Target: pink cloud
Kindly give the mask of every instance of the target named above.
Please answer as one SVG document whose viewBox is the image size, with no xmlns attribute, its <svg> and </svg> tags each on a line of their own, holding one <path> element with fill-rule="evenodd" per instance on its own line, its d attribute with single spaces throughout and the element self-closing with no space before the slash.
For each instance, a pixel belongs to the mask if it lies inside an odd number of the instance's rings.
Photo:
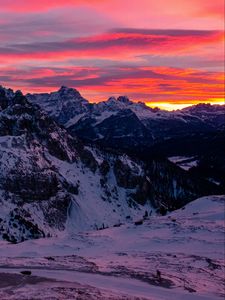
<svg viewBox="0 0 225 300">
<path fill-rule="evenodd" d="M 166 52 L 167 55 L 177 53 L 186 53 L 194 50 L 196 54 L 202 52 L 202 48 L 221 44 L 223 40 L 223 33 L 219 31 L 204 31 L 168 30 L 162 30 L 158 31 L 150 30 L 142 32 L 143 31 L 133 31 L 135 32 L 124 30 L 126 31 L 113 32 L 101 35 L 58 41 L 33 43 L 13 44 L 0 47 L 0 56 L 19 58 L 32 58 L 49 59 L 53 57 L 71 57 L 74 55 L 78 55 L 81 57 L 99 56 L 99 49 L 101 49 L 101 57 L 121 57 L 122 54 L 128 57 L 132 55 L 151 54 L 162 54 Z"/>
</svg>

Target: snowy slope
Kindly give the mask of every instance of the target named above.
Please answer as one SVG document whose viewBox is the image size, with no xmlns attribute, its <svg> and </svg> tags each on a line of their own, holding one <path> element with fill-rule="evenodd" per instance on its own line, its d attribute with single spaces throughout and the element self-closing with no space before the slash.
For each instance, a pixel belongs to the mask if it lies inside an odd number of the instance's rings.
<svg viewBox="0 0 225 300">
<path fill-rule="evenodd" d="M 169 161 L 170 161 L 181 167 L 182 169 L 187 170 L 187 171 L 193 167 L 196 167 L 198 165 L 198 161 L 196 157 L 192 157 L 178 156 L 174 156 L 172 157 L 168 157 Z"/>
<path fill-rule="evenodd" d="M 11 290 L 10 299 L 23 299 L 24 295 L 32 297 L 39 295 L 44 300 L 51 293 L 53 299 L 63 298 L 76 299 L 77 293 L 85 290 L 89 293 L 84 295 L 82 299 L 140 299 L 169 300 L 174 299 L 215 300 L 224 298 L 224 273 L 225 269 L 224 256 L 224 214 L 225 196 L 211 196 L 198 199 L 185 207 L 163 217 L 153 215 L 146 219 L 142 225 L 129 224 L 114 228 L 71 235 L 65 234 L 59 238 L 41 239 L 12 245 L 2 241 L 0 245 L 1 267 L 0 272 L 8 273 L 9 278 L 11 273 L 18 274 L 20 270 L 30 269 L 34 275 L 43 277 L 37 285 L 24 286 L 13 290 L 9 283 L 8 288 L 0 290 L 0 294 L 2 298 L 7 295 L 7 291 Z M 161 278 L 157 277 L 157 269 L 161 274 Z M 51 279 L 59 282 L 48 282 Z"/>
</svg>

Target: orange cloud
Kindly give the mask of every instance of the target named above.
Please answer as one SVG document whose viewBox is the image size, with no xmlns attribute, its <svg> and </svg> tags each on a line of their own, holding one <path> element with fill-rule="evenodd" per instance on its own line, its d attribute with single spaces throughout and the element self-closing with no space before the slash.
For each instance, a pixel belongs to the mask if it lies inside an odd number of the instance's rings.
<svg viewBox="0 0 225 300">
<path fill-rule="evenodd" d="M 224 96 L 223 72 L 209 72 L 198 71 L 190 69 L 180 69 L 160 67 L 159 68 L 143 67 L 135 67 L 116 68 L 112 67 L 107 69 L 94 67 L 69 67 L 47 68 L 37 68 L 31 69 L 3 68 L 0 72 L 0 80 L 4 85 L 16 88 L 22 88 L 24 92 L 50 91 L 55 90 L 62 84 L 74 87 L 81 91 L 86 97 L 93 101 L 104 100 L 112 95 L 117 96 L 124 94 L 137 101 L 139 100 L 147 102 L 163 102 L 168 101 L 173 102 L 186 101 L 185 103 L 193 100 L 201 102 L 210 99 L 222 99 Z"/>
</svg>

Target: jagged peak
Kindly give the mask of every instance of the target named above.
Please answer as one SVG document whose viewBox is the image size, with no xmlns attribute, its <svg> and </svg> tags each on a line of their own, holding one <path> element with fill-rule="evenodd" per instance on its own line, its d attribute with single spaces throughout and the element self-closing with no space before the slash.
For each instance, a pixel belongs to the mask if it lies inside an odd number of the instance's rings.
<svg viewBox="0 0 225 300">
<path fill-rule="evenodd" d="M 3 94 L 7 96 L 8 97 L 13 97 L 14 96 L 14 92 L 11 88 L 7 88 L 1 85 L 0 86 L 0 91 L 2 96 Z"/>
<path fill-rule="evenodd" d="M 184 112 L 191 112 L 189 111 L 196 112 L 201 112 L 214 111 L 220 109 L 218 110 L 223 110 L 225 109 L 225 105 L 221 105 L 208 103 L 198 103 L 198 104 L 187 107 L 181 110 Z"/>
<path fill-rule="evenodd" d="M 20 90 L 17 90 L 15 93 L 13 100 L 13 104 L 17 104 L 26 105 L 29 103 L 27 99 Z"/>
<path fill-rule="evenodd" d="M 109 97 L 110 98 L 106 101 L 109 102 L 116 102 L 117 101 L 115 97 L 113 96 Z"/>
<path fill-rule="evenodd" d="M 81 96 L 80 92 L 76 89 L 69 87 L 65 86 L 61 86 L 59 90 L 57 91 L 58 93 L 67 95 L 68 94 L 73 94 L 81 97 Z"/>
<path fill-rule="evenodd" d="M 24 96 L 21 90 L 16 90 L 15 95 L 15 96 L 19 97 L 17 96 Z"/>
<path fill-rule="evenodd" d="M 49 92 L 41 93 L 28 93 L 27 96 L 32 97 L 32 96 L 45 97 L 50 97 L 54 95 L 58 94 L 62 96 L 66 96 L 68 95 L 75 96 L 79 98 L 83 98 L 78 90 L 74 88 L 69 87 L 62 85 L 58 90 L 54 91 L 47 93 Z"/>
<path fill-rule="evenodd" d="M 126 96 L 120 96 L 117 98 L 117 102 L 118 101 L 125 104 L 131 104 L 134 102 L 130 101 L 130 99 Z"/>
<path fill-rule="evenodd" d="M 29 104 L 28 100 L 27 99 L 23 94 L 22 91 L 18 90 L 14 93 L 15 92 L 11 89 L 8 89 L 1 86 L 0 87 L 0 108 L 3 109 L 7 108 L 8 106 L 17 105 L 15 104 L 25 105 Z"/>
<path fill-rule="evenodd" d="M 134 103 L 126 96 L 120 96 L 117 98 L 113 96 L 111 96 L 111 98 L 110 96 L 106 102 L 119 103 L 130 104 Z"/>
</svg>

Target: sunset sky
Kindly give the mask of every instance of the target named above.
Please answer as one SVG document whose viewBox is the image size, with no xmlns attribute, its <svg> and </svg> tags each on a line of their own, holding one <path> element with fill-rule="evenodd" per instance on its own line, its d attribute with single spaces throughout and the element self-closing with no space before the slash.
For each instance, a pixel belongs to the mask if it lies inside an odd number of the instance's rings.
<svg viewBox="0 0 225 300">
<path fill-rule="evenodd" d="M 144 101 L 153 106 L 161 106 L 169 109 L 176 108 L 199 102 L 223 103 L 224 95 L 224 0 L 218 0 L 41 0 L 0 0 L 0 85 L 16 89 L 20 89 L 24 92 L 48 92 L 56 90 L 62 85 L 77 88 L 90 102 L 105 100 L 111 96 L 128 95 L 133 101 Z"/>
</svg>

